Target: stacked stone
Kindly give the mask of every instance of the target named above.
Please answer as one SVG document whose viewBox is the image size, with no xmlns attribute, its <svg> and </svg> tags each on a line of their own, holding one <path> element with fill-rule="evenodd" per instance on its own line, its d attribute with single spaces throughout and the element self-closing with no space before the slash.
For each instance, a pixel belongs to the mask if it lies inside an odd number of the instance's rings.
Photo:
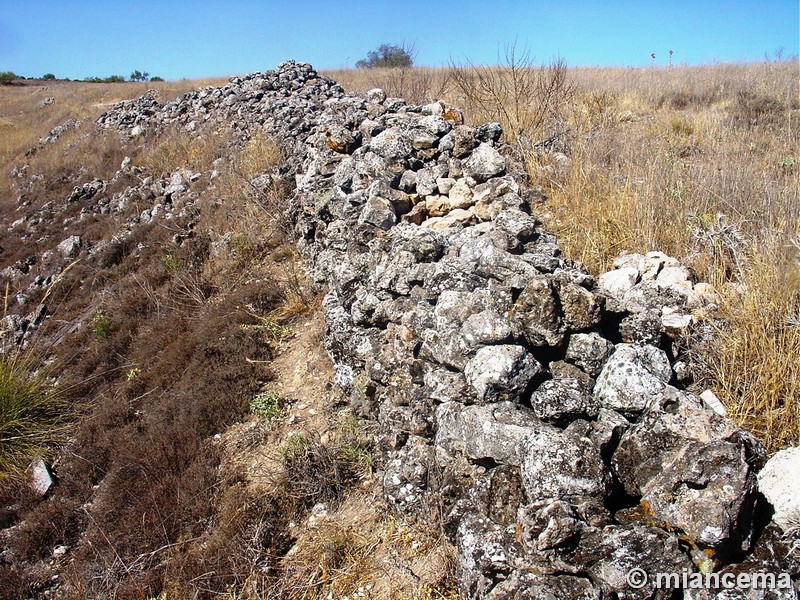
<svg viewBox="0 0 800 600">
<path fill-rule="evenodd" d="M 497 123 L 476 127 L 461 124 L 442 103 L 414 107 L 374 89 L 365 95 L 328 100 L 316 132 L 310 136 L 294 202 L 297 241 L 318 282 L 329 290 L 324 300 L 328 348 L 337 363 L 337 382 L 351 388 L 354 407 L 380 424 L 380 442 L 387 455 L 383 481 L 386 497 L 400 509 L 424 516 L 444 506 L 446 525 L 458 547 L 460 578 L 469 597 L 649 598 L 658 593 L 651 584 L 635 590 L 626 581 L 626 572 L 640 566 L 649 574 L 707 570 L 739 559 L 753 548 L 757 472 L 767 458 L 756 440 L 681 386 L 672 366 L 677 345 L 715 295 L 675 260 L 660 253 L 628 256 L 596 281 L 582 266 L 562 256 L 555 240 L 531 213 L 530 195 L 510 172 L 512 162 Z"/>
<path fill-rule="evenodd" d="M 187 93 L 173 101 L 162 105 L 158 102 L 156 93 L 152 92 L 138 99 L 120 102 L 97 120 L 98 125 L 103 128 L 113 128 L 132 135 L 138 135 L 172 124 L 191 132 L 208 125 L 229 127 L 247 137 L 259 130 L 286 142 L 303 140 L 309 133 L 326 100 L 343 96 L 343 89 L 332 80 L 319 76 L 310 64 L 288 61 L 281 64 L 276 71 L 258 72 L 240 77 L 233 77 L 224 87 L 209 87 Z"/>
</svg>

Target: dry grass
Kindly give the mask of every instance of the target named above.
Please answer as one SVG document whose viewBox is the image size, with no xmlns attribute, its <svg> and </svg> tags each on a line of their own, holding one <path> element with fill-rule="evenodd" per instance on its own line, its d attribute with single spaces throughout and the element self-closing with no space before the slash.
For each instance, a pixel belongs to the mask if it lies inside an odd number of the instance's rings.
<svg viewBox="0 0 800 600">
<path fill-rule="evenodd" d="M 787 264 L 783 256 L 761 250 L 747 257 L 743 275 L 743 286 L 730 286 L 723 295 L 723 325 L 717 328 L 718 350 L 710 355 L 708 364 L 709 382 L 726 401 L 733 418 L 755 434 L 772 450 L 797 445 L 800 431 L 800 309 L 800 270 L 797 263 Z"/>
<path fill-rule="evenodd" d="M 800 442 L 800 374 L 796 358 L 800 335 L 798 320 L 798 236 L 800 232 L 800 96 L 798 92 L 798 65 L 796 61 L 661 68 L 572 68 L 557 97 L 549 99 L 550 110 L 527 144 L 520 144 L 519 126 L 512 117 L 542 103 L 525 97 L 530 86 L 514 84 L 537 79 L 547 81 L 547 69 L 516 72 L 509 63 L 503 68 L 452 67 L 445 69 L 420 69 L 418 84 L 404 78 L 405 88 L 414 92 L 412 99 L 443 99 L 463 108 L 467 122 L 478 123 L 493 117 L 507 126 L 506 138 L 522 151 L 532 183 L 543 186 L 550 200 L 535 209 L 548 228 L 557 233 L 564 253 L 585 263 L 595 275 L 607 269 L 621 252 L 644 252 L 655 249 L 674 255 L 695 269 L 699 276 L 724 290 L 723 322 L 714 354 L 706 358 L 706 379 L 740 422 L 759 434 L 771 450 Z M 361 91 L 387 80 L 387 73 L 357 70 L 331 73 L 345 88 Z M 558 154 L 540 152 L 532 143 L 550 136 Z M 473 81 L 461 82 L 453 73 L 459 69 Z M 513 63 L 531 66 L 526 57 L 518 55 Z M 433 82 L 426 92 L 418 90 L 425 82 Z"/>
<path fill-rule="evenodd" d="M 326 71 L 324 75 L 334 80 L 347 90 L 363 93 L 373 88 L 383 88 L 389 96 L 403 98 L 410 102 L 423 104 L 444 98 L 447 94 L 450 86 L 450 76 L 444 69 L 417 67 L 415 68 L 391 68 L 357 69 Z"/>
<path fill-rule="evenodd" d="M 797 325 L 800 266 L 796 244 L 800 230 L 800 180 L 797 169 L 800 129 L 797 66 L 794 62 L 653 70 L 577 70 L 574 74 L 580 96 L 570 120 L 573 133 L 571 162 L 557 164 L 544 157 L 531 174 L 550 191 L 544 220 L 558 234 L 565 253 L 585 262 L 595 274 L 606 269 L 619 252 L 657 249 L 680 258 L 725 293 L 717 345 L 708 362 L 705 382 L 716 390 L 738 422 L 755 432 L 771 450 L 800 443 L 800 371 L 797 364 L 800 330 Z"/>
<path fill-rule="evenodd" d="M 151 89 L 157 90 L 162 102 L 166 102 L 188 91 L 208 85 L 222 85 L 227 81 L 223 79 L 185 80 L 173 82 L 162 82 L 99 84 L 88 84 L 77 82 L 29 82 L 22 85 L 0 87 L 0 171 L 5 176 L 11 167 L 12 162 L 38 143 L 49 131 L 70 119 L 81 121 L 85 119 L 93 120 L 116 103 L 124 99 L 136 98 Z M 52 98 L 54 102 L 45 106 L 40 105 L 45 98 Z"/>
<path fill-rule="evenodd" d="M 306 600 L 332 598 L 384 598 L 400 600 L 454 600 L 459 597 L 454 575 L 455 549 L 442 538 L 433 532 L 403 523 L 393 516 L 381 499 L 354 493 L 341 508 L 320 518 L 304 529 L 292 550 L 282 561 L 281 597 L 293 600 Z"/>
</svg>

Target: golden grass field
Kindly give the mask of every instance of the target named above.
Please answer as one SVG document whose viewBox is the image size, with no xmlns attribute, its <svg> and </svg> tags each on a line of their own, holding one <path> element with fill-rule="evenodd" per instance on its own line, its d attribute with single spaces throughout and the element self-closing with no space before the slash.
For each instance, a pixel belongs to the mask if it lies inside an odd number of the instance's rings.
<svg viewBox="0 0 800 600">
<path fill-rule="evenodd" d="M 700 278 L 715 284 L 722 295 L 714 347 L 698 354 L 704 385 L 713 388 L 737 420 L 759 436 L 773 450 L 800 442 L 800 185 L 800 102 L 797 61 L 658 68 L 534 68 L 526 56 L 509 57 L 504 67 L 459 67 L 337 71 L 325 73 L 349 90 L 364 91 L 375 86 L 418 103 L 442 99 L 462 108 L 467 122 L 501 121 L 508 141 L 522 153 L 532 185 L 540 185 L 549 199 L 533 211 L 559 238 L 564 253 L 585 263 L 594 274 L 607 270 L 619 252 L 659 250 L 675 256 L 694 268 Z M 93 119 L 114 102 L 157 88 L 162 102 L 190 89 L 225 83 L 222 79 L 153 83 L 88 84 L 73 82 L 42 82 L 0 87 L 0 171 L 5 179 L 14 166 L 29 163 L 33 172 L 65 168 L 63 148 L 83 143 L 79 165 L 89 178 L 113 149 L 87 143 L 83 136 Z M 24 151 L 69 117 L 88 120 L 58 143 L 26 160 Z M 553 135 L 560 154 L 537 151 L 533 143 Z M 0 185 L 0 200 L 10 202 L 9 185 Z M 151 150 L 148 161 L 155 165 L 165 158 Z M 45 96 L 55 99 L 49 107 L 38 106 Z M 112 146 L 117 142 L 110 136 L 103 142 Z"/>
</svg>

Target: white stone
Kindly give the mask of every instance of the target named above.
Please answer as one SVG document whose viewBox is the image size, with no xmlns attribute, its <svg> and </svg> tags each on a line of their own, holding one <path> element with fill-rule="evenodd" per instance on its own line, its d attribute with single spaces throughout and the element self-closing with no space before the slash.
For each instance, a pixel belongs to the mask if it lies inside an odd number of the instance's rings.
<svg viewBox="0 0 800 600">
<path fill-rule="evenodd" d="M 800 446 L 782 450 L 775 454 L 767 463 L 758 475 L 758 485 L 760 490 L 774 508 L 773 521 L 785 532 L 791 529 L 800 527 Z"/>
<path fill-rule="evenodd" d="M 612 296 L 616 298 L 621 298 L 625 293 L 636 285 L 639 277 L 639 270 L 633 267 L 622 267 L 602 274 L 598 279 L 598 287 L 606 291 Z"/>
<path fill-rule="evenodd" d="M 693 321 L 692 315 L 684 313 L 681 310 L 670 307 L 662 307 L 661 323 L 664 331 L 670 334 L 680 334 L 684 332 L 689 328 Z"/>
<path fill-rule="evenodd" d="M 461 178 L 455 182 L 449 191 L 449 201 L 452 207 L 462 209 L 468 208 L 474 204 L 473 194 L 472 190 L 465 179 Z"/>
<path fill-rule="evenodd" d="M 688 282 L 688 289 L 691 289 L 692 272 L 687 268 L 682 266 L 664 266 L 656 277 L 656 282 L 660 285 L 666 287 L 679 287 L 685 289 Z"/>
<path fill-rule="evenodd" d="M 31 476 L 30 486 L 31 490 L 38 496 L 43 496 L 47 493 L 54 483 L 54 480 L 47 465 L 40 459 L 36 459 L 32 464 L 30 468 L 30 478 Z"/>
<path fill-rule="evenodd" d="M 718 397 L 716 396 L 712 390 L 707 389 L 699 395 L 704 404 L 704 405 L 723 417 L 727 415 L 727 411 L 725 407 Z"/>
<path fill-rule="evenodd" d="M 74 258 L 77 254 L 81 246 L 81 239 L 78 235 L 73 235 L 59 243 L 57 247 L 65 259 Z"/>
</svg>

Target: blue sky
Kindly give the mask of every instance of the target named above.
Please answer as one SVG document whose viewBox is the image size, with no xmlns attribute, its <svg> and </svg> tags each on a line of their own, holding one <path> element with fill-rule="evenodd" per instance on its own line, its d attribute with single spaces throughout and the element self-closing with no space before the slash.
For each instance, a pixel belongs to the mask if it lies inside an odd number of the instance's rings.
<svg viewBox="0 0 800 600">
<path fill-rule="evenodd" d="M 354 0 L 235 1 L 3 0 L 0 4 L 0 71 L 10 70 L 29 77 L 51 72 L 61 77 L 80 78 L 89 76 L 128 75 L 136 68 L 169 79 L 239 74 L 272 68 L 288 57 L 309 62 L 319 69 L 349 67 L 382 43 L 415 45 L 417 64 L 436 66 L 467 59 L 474 63 L 496 64 L 498 50 L 516 39 L 519 46 L 527 46 L 540 63 L 559 55 L 570 65 L 649 65 L 651 51 L 656 53 L 656 64 L 666 65 L 670 48 L 675 64 L 758 61 L 782 49 L 785 57 L 799 54 L 800 6 L 799 0 L 577 0 L 485 1 L 377 0 L 362 3 Z"/>
</svg>

